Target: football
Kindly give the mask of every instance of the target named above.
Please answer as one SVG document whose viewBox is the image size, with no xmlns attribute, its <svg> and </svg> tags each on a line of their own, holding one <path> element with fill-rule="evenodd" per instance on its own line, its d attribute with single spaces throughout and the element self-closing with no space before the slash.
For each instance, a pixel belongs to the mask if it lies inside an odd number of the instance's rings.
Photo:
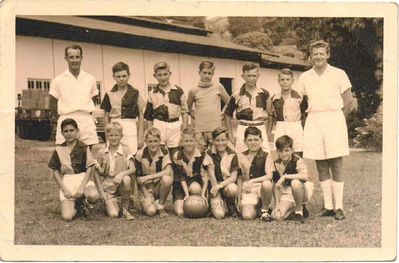
<svg viewBox="0 0 399 263">
<path fill-rule="evenodd" d="M 198 195 L 191 195 L 184 201 L 183 205 L 183 209 L 185 217 L 192 218 L 201 218 L 206 216 L 208 212 L 208 205 L 207 201 L 200 196 Z"/>
</svg>

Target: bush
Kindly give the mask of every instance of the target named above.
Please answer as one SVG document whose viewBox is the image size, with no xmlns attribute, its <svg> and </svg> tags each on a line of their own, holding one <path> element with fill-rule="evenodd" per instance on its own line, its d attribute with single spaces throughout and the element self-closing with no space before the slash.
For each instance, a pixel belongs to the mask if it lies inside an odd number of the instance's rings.
<svg viewBox="0 0 399 263">
<path fill-rule="evenodd" d="M 364 119 L 364 126 L 356 128 L 357 134 L 353 141 L 355 146 L 368 149 L 373 149 L 378 152 L 382 152 L 382 137 L 383 119 L 382 106 L 381 104 L 377 111 L 373 116 L 368 119 Z"/>
</svg>

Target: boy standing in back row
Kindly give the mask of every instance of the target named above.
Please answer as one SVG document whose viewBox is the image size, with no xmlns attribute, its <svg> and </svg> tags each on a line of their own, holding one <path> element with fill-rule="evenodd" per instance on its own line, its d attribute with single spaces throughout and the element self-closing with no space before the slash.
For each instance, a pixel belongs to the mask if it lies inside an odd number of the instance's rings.
<svg viewBox="0 0 399 263">
<path fill-rule="evenodd" d="M 293 151 L 302 158 L 303 148 L 303 126 L 305 122 L 306 115 L 307 101 L 303 96 L 291 88 L 294 80 L 293 73 L 289 68 L 284 68 L 278 74 L 278 81 L 281 88 L 280 92 L 272 96 L 271 100 L 272 112 L 273 114 L 269 116 L 270 119 L 268 123 L 268 132 L 269 140 L 271 137 L 271 132 L 274 122 L 276 126 L 274 134 L 274 142 L 280 137 L 284 135 L 290 136 L 293 140 Z"/>
<path fill-rule="evenodd" d="M 202 61 L 199 66 L 199 70 L 200 80 L 197 86 L 191 89 L 188 94 L 187 101 L 190 116 L 194 119 L 194 126 L 196 133 L 196 139 L 201 148 L 202 153 L 207 147 L 211 145 L 212 141 L 212 136 L 211 134 L 213 130 L 222 125 L 221 108 L 221 99 L 226 105 L 230 99 L 222 84 L 212 82 L 212 78 L 214 75 L 215 67 L 213 62 L 209 61 Z M 195 111 L 193 108 L 194 105 Z"/>
<path fill-rule="evenodd" d="M 257 81 L 259 77 L 259 65 L 252 63 L 245 63 L 242 69 L 242 77 L 245 81 L 241 88 L 233 93 L 226 108 L 225 112 L 226 124 L 228 131 L 230 141 L 235 145 L 236 151 L 238 154 L 248 149 L 244 141 L 244 133 L 246 128 L 251 127 L 256 127 L 261 131 L 263 140 L 262 145 L 262 149 L 266 152 L 270 152 L 266 128 L 267 128 L 268 116 L 271 114 L 270 109 L 270 96 L 267 90 L 257 86 Z M 232 120 L 234 111 L 235 115 L 239 122 L 235 136 L 232 130 Z"/>
<path fill-rule="evenodd" d="M 159 84 L 151 91 L 149 92 L 144 117 L 147 122 L 149 127 L 153 126 L 157 128 L 161 131 L 161 139 L 160 143 L 168 148 L 171 157 L 178 149 L 180 138 L 180 130 L 186 128 L 188 120 L 188 112 L 186 99 L 183 89 L 170 83 L 170 78 L 171 74 L 170 67 L 166 62 L 162 61 L 155 64 L 154 67 L 154 76 L 157 80 Z M 180 124 L 180 115 L 182 118 L 182 128 Z"/>
</svg>

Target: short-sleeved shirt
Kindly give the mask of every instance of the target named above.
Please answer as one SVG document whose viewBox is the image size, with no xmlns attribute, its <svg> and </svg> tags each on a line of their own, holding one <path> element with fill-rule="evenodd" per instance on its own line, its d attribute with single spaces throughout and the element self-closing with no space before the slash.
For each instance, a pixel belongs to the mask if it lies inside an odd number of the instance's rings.
<svg viewBox="0 0 399 263">
<path fill-rule="evenodd" d="M 86 171 L 88 167 L 93 165 L 96 163 L 92 157 L 91 152 L 89 147 L 78 139 L 76 144 L 72 150 L 68 147 L 66 142 L 60 145 L 58 145 L 53 153 L 49 162 L 48 167 L 54 170 L 60 171 L 61 174 L 78 174 Z"/>
<path fill-rule="evenodd" d="M 218 183 L 223 181 L 229 177 L 230 177 L 232 173 L 238 171 L 239 168 L 237 155 L 232 149 L 228 148 L 222 157 L 216 150 L 213 145 L 210 149 L 206 150 L 203 165 L 208 169 L 214 169 L 216 179 Z"/>
<path fill-rule="evenodd" d="M 233 93 L 231 97 L 225 110 L 225 114 L 231 117 L 233 117 L 234 110 L 236 113 L 235 117 L 239 120 L 254 121 L 263 121 L 267 119 L 270 112 L 270 97 L 269 92 L 265 89 L 257 87 L 256 90 L 256 96 L 254 97 L 247 91 L 244 84 L 241 88 Z"/>
<path fill-rule="evenodd" d="M 171 165 L 171 161 L 169 156 L 168 151 L 165 147 L 161 146 L 157 155 L 154 159 L 151 158 L 148 147 L 144 147 L 137 152 L 135 156 L 134 161 L 136 169 L 136 177 L 157 173 L 162 171 L 169 165 Z"/>
<path fill-rule="evenodd" d="M 135 119 L 139 115 L 139 111 L 144 111 L 144 101 L 141 96 L 138 90 L 134 88 L 128 84 L 126 89 L 120 90 L 117 85 L 114 85 L 112 89 L 106 93 L 102 102 L 100 108 L 109 113 L 110 118 L 119 119 L 128 119 L 126 118 Z"/>
<path fill-rule="evenodd" d="M 62 115 L 78 111 L 91 112 L 95 109 L 94 103 L 92 97 L 98 95 L 98 92 L 95 78 L 90 74 L 86 72 L 81 70 L 77 78 L 76 79 L 68 69 L 61 74 L 57 76 L 51 81 L 50 90 L 49 94 L 58 100 L 58 114 Z"/>
<path fill-rule="evenodd" d="M 267 174 L 267 167 L 268 153 L 262 150 L 264 149 L 260 148 L 255 155 L 251 161 L 249 178 L 251 179 L 261 177 Z M 239 158 L 245 158 L 245 160 L 241 160 L 241 162 L 248 162 L 249 160 L 249 150 L 244 151 L 240 156 L 239 154 Z"/>
<path fill-rule="evenodd" d="M 274 161 L 268 162 L 267 172 L 273 174 L 273 182 L 277 182 L 283 174 L 308 174 L 308 171 L 305 163 L 302 158 L 294 154 L 292 154 L 291 159 L 285 166 L 283 162 L 279 157 L 278 159 Z M 289 180 L 285 180 L 285 186 L 287 186 L 291 185 L 292 180 L 288 179 Z"/>
<path fill-rule="evenodd" d="M 222 99 L 227 101 L 230 98 L 222 84 L 218 83 L 213 85 L 209 87 L 202 87 L 198 86 L 189 90 L 187 100 L 188 104 L 194 103 L 195 109 L 194 113 L 195 123 L 195 132 L 209 132 L 222 125 L 221 116 L 221 101 Z"/>
<path fill-rule="evenodd" d="M 285 100 L 280 93 L 273 95 L 271 99 L 272 103 L 272 110 L 273 114 L 277 121 L 297 122 L 302 120 L 303 114 L 305 114 L 307 107 L 307 100 L 301 94 L 296 91 L 292 89 L 291 92 L 291 97 Z"/>
<path fill-rule="evenodd" d="M 190 160 L 183 152 L 183 148 L 179 148 L 179 149 L 173 156 L 173 170 L 175 174 L 176 181 L 185 181 L 189 183 L 193 182 L 197 182 L 201 184 L 203 181 L 204 173 L 202 165 L 203 165 L 204 156 L 197 148 Z"/>
<path fill-rule="evenodd" d="M 112 155 L 108 147 L 105 147 L 99 150 L 97 154 L 97 161 L 100 166 L 104 168 L 104 174 L 107 176 L 113 177 L 117 175 L 121 172 L 125 171 L 129 169 L 129 161 L 134 159 L 132 154 L 129 148 L 124 146 L 120 144 L 116 152 Z"/>
<path fill-rule="evenodd" d="M 314 112 L 335 111 L 343 108 L 343 100 L 341 94 L 351 87 L 350 81 L 346 73 L 341 69 L 332 66 L 328 64 L 326 69 L 320 77 L 313 68 L 301 74 L 298 80 L 297 88 L 299 92 L 308 97 L 308 107 L 307 112 Z"/>
<path fill-rule="evenodd" d="M 185 95 L 183 89 L 182 89 L 176 85 L 171 84 L 168 91 L 161 89 L 158 84 L 153 90 L 149 92 L 145 112 L 143 117 L 147 120 L 152 121 L 156 119 L 167 122 L 176 121 L 179 119 L 180 115 L 184 113 L 188 113 L 188 109 Z"/>
</svg>

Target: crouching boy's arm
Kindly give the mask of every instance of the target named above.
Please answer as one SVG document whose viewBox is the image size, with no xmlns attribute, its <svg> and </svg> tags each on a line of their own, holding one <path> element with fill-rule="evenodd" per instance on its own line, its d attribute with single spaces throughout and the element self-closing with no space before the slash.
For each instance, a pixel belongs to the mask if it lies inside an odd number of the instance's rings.
<svg viewBox="0 0 399 263">
<path fill-rule="evenodd" d="M 141 185 L 142 184 L 148 181 L 152 180 L 156 180 L 162 178 L 162 176 L 172 176 L 172 170 L 171 165 L 167 165 L 164 170 L 161 171 L 157 173 L 147 175 L 138 177 L 137 179 L 137 183 Z"/>
<path fill-rule="evenodd" d="M 286 174 L 282 175 L 277 183 L 282 185 L 283 184 L 285 180 L 289 179 L 290 180 L 294 180 L 296 179 L 304 182 L 309 180 L 309 177 L 306 165 L 302 158 L 297 161 L 297 169 L 298 173 L 294 174 Z"/>
<path fill-rule="evenodd" d="M 115 185 L 119 185 L 122 181 L 124 176 L 129 176 L 129 177 L 133 176 L 136 172 L 135 166 L 133 160 L 131 159 L 129 159 L 129 168 L 126 170 L 121 172 L 117 175 L 114 177 L 113 182 Z"/>
<path fill-rule="evenodd" d="M 83 196 L 85 188 L 89 180 L 92 175 L 94 168 L 95 164 L 95 160 L 93 158 L 90 150 L 89 147 L 86 147 L 86 170 L 85 175 L 80 185 L 76 191 L 75 196 L 77 198 L 79 198 Z"/>
<path fill-rule="evenodd" d="M 102 187 L 101 182 L 99 175 L 99 171 L 96 169 L 94 169 L 94 173 L 93 175 L 94 181 L 97 187 L 97 189 L 100 195 L 100 197 L 103 203 L 107 202 L 106 201 L 105 193 Z"/>
<path fill-rule="evenodd" d="M 181 180 L 180 182 L 182 187 L 185 194 L 185 198 L 189 197 L 189 192 L 187 182 L 185 180 Z"/>
</svg>

